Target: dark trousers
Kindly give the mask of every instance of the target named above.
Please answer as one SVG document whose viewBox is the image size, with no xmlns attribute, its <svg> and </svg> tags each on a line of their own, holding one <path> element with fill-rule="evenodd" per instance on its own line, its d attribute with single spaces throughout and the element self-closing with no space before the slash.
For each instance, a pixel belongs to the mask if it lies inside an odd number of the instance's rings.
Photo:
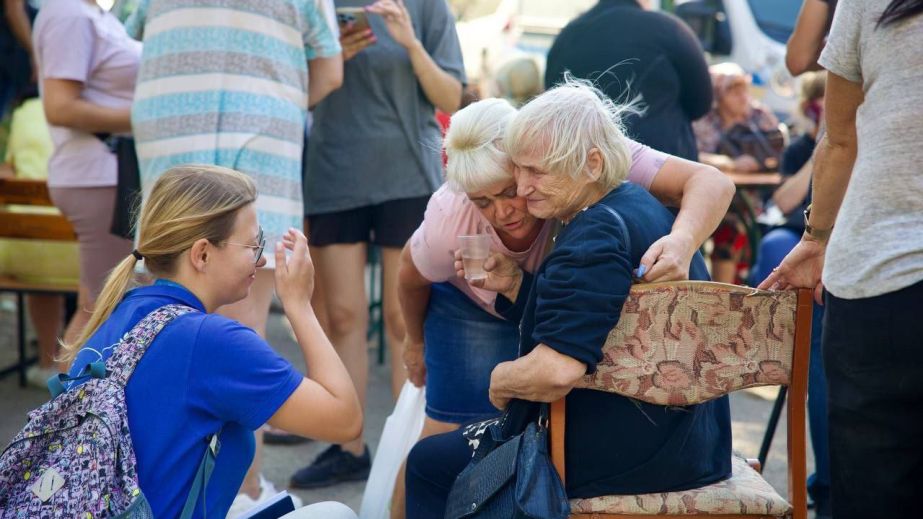
<svg viewBox="0 0 923 519">
<path fill-rule="evenodd" d="M 449 493 L 455 480 L 470 461 L 473 452 L 462 432 L 463 427 L 459 430 L 426 438 L 417 443 L 411 451 L 407 460 L 405 481 L 406 493 L 406 519 L 440 519 L 444 517 Z"/>
<path fill-rule="evenodd" d="M 854 300 L 841 299 L 827 293 L 823 340 L 824 360 L 828 384 L 828 396 L 833 514 L 836 519 L 864 519 L 910 517 L 919 514 L 919 498 L 923 493 L 923 281 L 912 286 L 880 296 Z"/>
</svg>

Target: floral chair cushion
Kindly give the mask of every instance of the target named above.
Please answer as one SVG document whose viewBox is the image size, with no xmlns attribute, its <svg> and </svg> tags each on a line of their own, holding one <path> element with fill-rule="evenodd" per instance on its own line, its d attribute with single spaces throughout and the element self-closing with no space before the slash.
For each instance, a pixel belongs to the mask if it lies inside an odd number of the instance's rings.
<svg viewBox="0 0 923 519">
<path fill-rule="evenodd" d="M 573 514 L 599 513 L 649 515 L 726 515 L 731 514 L 758 515 L 778 517 L 790 517 L 792 506 L 783 498 L 753 469 L 742 459 L 735 456 L 732 460 L 732 475 L 729 479 L 704 487 L 684 491 L 634 495 L 617 495 L 575 499 L 570 502 Z"/>
<path fill-rule="evenodd" d="M 611 332 L 603 349 L 603 358 L 594 374 L 585 376 L 577 387 L 613 392 L 653 404 L 668 405 L 688 405 L 708 401 L 733 391 L 755 386 L 788 384 L 791 377 L 797 295 L 795 291 L 773 292 L 708 282 L 681 282 L 635 285 L 624 305 L 619 323 Z"/>
</svg>

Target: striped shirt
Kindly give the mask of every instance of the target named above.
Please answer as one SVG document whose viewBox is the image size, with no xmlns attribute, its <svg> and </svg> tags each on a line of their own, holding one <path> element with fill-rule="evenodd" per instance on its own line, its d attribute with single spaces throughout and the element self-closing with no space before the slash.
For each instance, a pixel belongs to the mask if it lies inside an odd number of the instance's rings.
<svg viewBox="0 0 923 519">
<path fill-rule="evenodd" d="M 232 168 L 250 175 L 258 187 L 257 212 L 270 248 L 289 227 L 301 228 L 303 219 L 301 163 L 308 99 L 308 60 L 337 55 L 340 49 L 331 0 L 142 0 L 134 14 L 125 23 L 129 33 L 145 40 L 132 114 L 133 131 L 136 140 L 144 193 L 148 192 L 159 175 L 171 167 L 190 163 L 213 164 Z"/>
</svg>

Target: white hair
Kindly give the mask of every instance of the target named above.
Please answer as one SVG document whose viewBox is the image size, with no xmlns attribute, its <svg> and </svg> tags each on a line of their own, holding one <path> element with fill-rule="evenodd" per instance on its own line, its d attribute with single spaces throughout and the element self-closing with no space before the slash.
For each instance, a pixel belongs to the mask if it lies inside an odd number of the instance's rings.
<svg viewBox="0 0 923 519">
<path fill-rule="evenodd" d="M 575 79 L 566 74 L 563 82 L 535 98 L 524 106 L 508 125 L 505 139 L 510 156 L 528 153 L 541 157 L 540 168 L 551 174 L 567 174 L 574 178 L 585 173 L 589 151 L 594 148 L 598 149 L 603 159 L 602 170 L 599 183 L 607 189 L 614 188 L 626 179 L 632 160 L 631 152 L 624 134 L 623 116 L 641 113 L 636 99 L 625 104 L 615 103 L 587 80 Z"/>
<path fill-rule="evenodd" d="M 509 158 L 503 143 L 503 137 L 508 123 L 516 113 L 515 109 L 504 99 L 486 99 L 474 103 L 455 113 L 451 118 L 451 123 L 444 140 L 444 147 L 447 157 L 447 180 L 453 189 L 466 192 L 479 191 L 493 184 L 510 179 L 511 175 Z"/>
</svg>

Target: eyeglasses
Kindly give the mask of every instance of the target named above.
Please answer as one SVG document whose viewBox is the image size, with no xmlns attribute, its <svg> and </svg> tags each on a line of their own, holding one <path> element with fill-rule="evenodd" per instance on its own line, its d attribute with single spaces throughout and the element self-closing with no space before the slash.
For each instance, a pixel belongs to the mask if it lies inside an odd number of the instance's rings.
<svg viewBox="0 0 923 519">
<path fill-rule="evenodd" d="M 260 226 L 257 238 L 257 245 L 249 244 L 238 243 L 227 241 L 223 242 L 226 244 L 235 245 L 249 248 L 254 250 L 254 263 L 258 262 L 262 256 L 265 247 L 266 241 L 264 237 L 264 231 Z"/>
</svg>

